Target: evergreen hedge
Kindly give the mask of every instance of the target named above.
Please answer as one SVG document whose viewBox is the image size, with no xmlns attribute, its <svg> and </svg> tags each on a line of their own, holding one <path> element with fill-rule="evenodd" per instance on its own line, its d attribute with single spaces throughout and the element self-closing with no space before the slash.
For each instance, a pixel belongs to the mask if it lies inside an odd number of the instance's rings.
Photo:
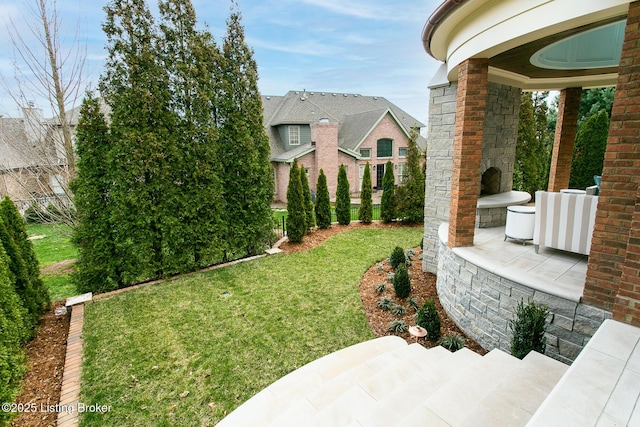
<svg viewBox="0 0 640 427">
<path fill-rule="evenodd" d="M 574 148 L 569 187 L 583 189 L 594 184 L 594 175 L 602 175 L 603 164 L 609 130 L 609 117 L 605 109 L 592 116 L 581 125 L 578 131 L 575 143 Z"/>
<path fill-rule="evenodd" d="M 336 203 L 335 207 L 337 222 L 342 225 L 349 225 L 351 218 L 351 212 L 350 191 L 346 168 L 343 164 L 339 169 L 337 185 Z"/>
<path fill-rule="evenodd" d="M 321 169 L 318 177 L 317 186 L 317 192 L 315 209 L 317 224 L 320 229 L 328 229 L 331 225 L 331 214 L 330 199 L 326 177 L 323 170 Z"/>
<path fill-rule="evenodd" d="M 300 176 L 302 188 L 303 196 L 303 202 L 305 206 L 306 220 L 307 228 L 310 229 L 316 225 L 314 213 L 314 206 L 310 188 L 306 171 L 303 164 L 300 167 Z"/>
<path fill-rule="evenodd" d="M 395 197 L 395 180 L 393 170 L 393 165 L 389 160 L 385 167 L 385 172 L 383 176 L 383 193 L 381 199 L 381 219 L 385 222 L 390 222 L 396 218 Z"/>
<path fill-rule="evenodd" d="M 26 369 L 25 359 L 22 346 L 30 335 L 29 321 L 25 321 L 29 316 L 11 282 L 9 268 L 8 269 L 9 260 L 4 250 L 0 246 L 0 371 L 0 403 L 10 403 L 14 401 L 20 389 L 21 381 Z M 9 421 L 16 414 L 6 411 L 0 411 L 0 425 L 8 425 Z"/>
<path fill-rule="evenodd" d="M 373 212 L 372 189 L 372 185 L 369 162 L 367 162 L 365 166 L 360 197 L 361 203 L 358 215 L 358 219 L 363 223 L 368 224 L 372 222 Z"/>
<path fill-rule="evenodd" d="M 296 158 L 290 168 L 289 181 L 287 192 L 287 209 L 288 213 L 287 220 L 287 234 L 289 242 L 298 243 L 302 242 L 303 238 L 307 231 L 306 216 L 306 212 L 304 206 L 304 199 L 301 181 L 299 177 L 300 170 L 297 164 L 297 159 Z"/>
</svg>

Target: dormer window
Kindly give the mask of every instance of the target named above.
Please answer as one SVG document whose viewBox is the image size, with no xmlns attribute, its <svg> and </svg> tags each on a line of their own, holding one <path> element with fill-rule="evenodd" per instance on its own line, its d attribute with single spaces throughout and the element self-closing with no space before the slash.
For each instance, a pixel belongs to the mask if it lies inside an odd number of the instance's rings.
<svg viewBox="0 0 640 427">
<path fill-rule="evenodd" d="M 289 137 L 289 144 L 292 145 L 300 145 L 300 127 L 298 126 L 290 126 L 288 127 Z"/>
</svg>

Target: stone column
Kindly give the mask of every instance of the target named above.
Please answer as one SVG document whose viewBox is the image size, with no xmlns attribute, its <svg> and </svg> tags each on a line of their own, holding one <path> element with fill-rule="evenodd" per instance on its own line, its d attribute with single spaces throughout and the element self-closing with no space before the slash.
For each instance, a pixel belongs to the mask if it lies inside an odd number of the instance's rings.
<svg viewBox="0 0 640 427">
<path fill-rule="evenodd" d="M 639 261 L 640 257 L 639 236 L 635 225 L 640 225 L 639 191 L 640 179 L 640 77 L 640 1 L 634 1 L 629 7 L 623 47 L 619 68 L 603 170 L 603 176 L 587 272 L 583 301 L 587 304 L 613 311 L 614 318 L 640 326 L 640 278 Z"/>
<path fill-rule="evenodd" d="M 482 158 L 483 132 L 486 104 L 488 79 L 488 60 L 481 58 L 472 58 L 465 61 L 458 66 L 458 82 L 453 160 L 453 171 L 451 185 L 451 196 L 449 222 L 448 243 L 449 247 L 472 246 L 474 237 L 477 203 L 480 185 L 480 167 Z"/>
<path fill-rule="evenodd" d="M 572 161 L 574 144 L 577 131 L 578 112 L 579 110 L 582 88 L 578 87 L 563 89 L 560 94 L 556 127 L 548 188 L 549 192 L 557 192 L 564 188 L 568 188 Z"/>
<path fill-rule="evenodd" d="M 423 252 L 423 270 L 432 273 L 437 273 L 439 240 L 438 231 L 440 225 L 448 221 L 449 213 L 452 166 L 453 144 L 455 132 L 456 112 L 456 98 L 457 84 L 453 83 L 446 86 L 430 87 L 430 96 L 425 177 L 425 210 Z"/>
</svg>

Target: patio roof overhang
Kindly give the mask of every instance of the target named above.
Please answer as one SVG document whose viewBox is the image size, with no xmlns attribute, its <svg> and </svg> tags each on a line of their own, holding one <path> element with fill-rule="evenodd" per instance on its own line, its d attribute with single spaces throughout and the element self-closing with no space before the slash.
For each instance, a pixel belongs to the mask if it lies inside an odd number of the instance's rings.
<svg viewBox="0 0 640 427">
<path fill-rule="evenodd" d="M 525 0 L 519 1 L 497 0 L 447 0 L 431 15 L 424 28 L 422 36 L 424 48 L 428 54 L 444 63 L 445 71 L 440 75 L 449 82 L 457 81 L 458 65 L 469 58 L 488 58 L 490 81 L 530 90 L 562 89 L 569 87 L 601 87 L 615 85 L 629 0 L 594 0 L 577 2 L 570 0 Z"/>
</svg>

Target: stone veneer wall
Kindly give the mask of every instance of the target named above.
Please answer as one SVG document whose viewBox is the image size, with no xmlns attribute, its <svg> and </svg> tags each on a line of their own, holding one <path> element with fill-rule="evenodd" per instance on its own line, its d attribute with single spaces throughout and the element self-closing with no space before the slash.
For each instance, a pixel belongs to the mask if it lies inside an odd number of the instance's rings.
<svg viewBox="0 0 640 427">
<path fill-rule="evenodd" d="M 577 356 L 603 321 L 611 316 L 610 312 L 533 289 L 489 272 L 462 258 L 440 240 L 439 247 L 440 252 L 438 268 L 437 288 L 440 301 L 451 318 L 473 339 L 488 350 L 497 348 L 510 353 L 511 332 L 509 328 L 509 320 L 513 318 L 514 308 L 522 298 L 526 304 L 529 300 L 549 306 L 550 316 L 548 320 L 546 354 L 565 363 L 571 363 Z"/>
<path fill-rule="evenodd" d="M 453 145 L 455 128 L 457 84 L 452 84 L 448 86 L 431 88 L 430 96 L 425 176 L 426 180 L 425 191 L 425 211 L 423 253 L 423 270 L 433 273 L 437 272 L 438 240 L 438 228 L 441 223 L 448 221 L 449 211 L 452 169 Z"/>
<path fill-rule="evenodd" d="M 512 191 L 518 129 L 521 91 L 519 88 L 489 82 L 487 93 L 487 99 L 484 124 L 484 131 L 481 167 L 478 178 L 480 184 L 482 173 L 493 166 L 501 171 L 500 192 Z"/>
<path fill-rule="evenodd" d="M 456 115 L 456 104 L 457 84 L 430 88 L 429 114 L 427 146 L 425 198 L 425 217 L 423 255 L 423 271 L 437 273 L 438 231 L 440 223 L 449 221 L 449 209 L 451 190 L 451 180 L 453 160 L 453 149 Z M 502 175 L 500 191 L 504 192 L 512 190 L 521 89 L 489 82 L 487 93 L 487 100 L 484 124 L 483 151 L 480 171 L 478 171 L 478 188 L 480 188 L 481 173 L 492 166 L 500 169 Z M 483 226 L 491 226 L 504 225 L 506 210 L 503 216 L 498 215 L 490 224 L 484 223 Z"/>
</svg>

